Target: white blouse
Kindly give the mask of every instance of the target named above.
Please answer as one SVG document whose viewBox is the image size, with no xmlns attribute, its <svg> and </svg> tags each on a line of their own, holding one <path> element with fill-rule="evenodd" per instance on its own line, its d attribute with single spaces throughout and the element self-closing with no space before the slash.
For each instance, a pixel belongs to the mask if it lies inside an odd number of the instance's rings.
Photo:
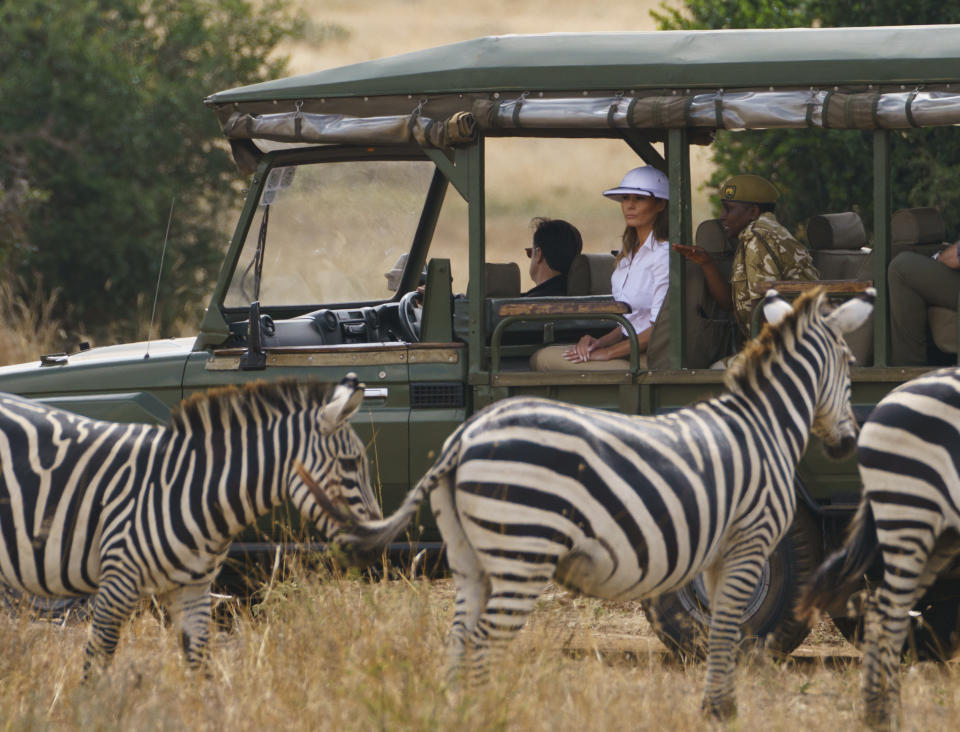
<svg viewBox="0 0 960 732">
<path fill-rule="evenodd" d="M 655 240 L 652 231 L 641 247 L 630 257 L 622 257 L 611 276 L 612 295 L 615 300 L 625 302 L 631 306 L 632 312 L 625 316 L 630 322 L 638 334 L 652 326 L 662 306 L 669 284 L 669 260 L 670 246 L 668 242 Z M 626 331 L 621 325 L 621 331 L 627 335 Z"/>
</svg>

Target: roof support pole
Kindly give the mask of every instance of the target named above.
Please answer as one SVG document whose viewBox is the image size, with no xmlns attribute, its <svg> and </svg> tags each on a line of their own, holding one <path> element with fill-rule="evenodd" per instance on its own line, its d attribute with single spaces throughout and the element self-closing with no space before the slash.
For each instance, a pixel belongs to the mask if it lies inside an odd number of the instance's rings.
<svg viewBox="0 0 960 732">
<path fill-rule="evenodd" d="M 483 359 L 486 347 L 485 296 L 486 292 L 485 271 L 485 193 L 484 138 L 481 134 L 475 143 L 456 148 L 456 166 L 465 176 L 467 190 L 469 246 L 469 276 L 467 292 L 468 304 L 468 339 L 469 347 L 468 378 L 471 383 L 482 383 L 480 375 L 483 370 Z"/>
<path fill-rule="evenodd" d="M 438 168 L 454 186 L 460 195 L 466 200 L 468 200 L 468 188 L 467 177 L 464 173 L 448 156 L 448 151 L 427 147 L 422 147 L 423 152 L 433 161 Z"/>
<path fill-rule="evenodd" d="M 667 163 L 642 132 L 638 130 L 623 129 L 622 134 L 624 139 L 634 152 L 646 163 L 669 175 Z"/>
<path fill-rule="evenodd" d="M 873 275 L 874 285 L 877 291 L 877 302 L 874 311 L 874 365 L 879 366 L 889 365 L 889 309 L 887 279 L 887 267 L 890 261 L 891 245 L 891 232 L 890 228 L 892 201 L 890 179 L 890 132 L 884 129 L 876 129 L 873 135 L 873 148 L 874 186 L 873 190 L 874 208 L 874 251 L 873 255 L 874 271 Z"/>
<path fill-rule="evenodd" d="M 690 244 L 692 240 L 691 214 L 689 141 L 686 128 L 672 128 L 668 131 L 667 150 L 668 175 L 670 183 L 669 228 L 670 242 Z M 670 257 L 670 286 L 668 290 L 670 317 L 669 359 L 671 369 L 680 369 L 686 364 L 685 341 L 683 335 L 686 331 L 684 256 L 672 251 Z"/>
</svg>

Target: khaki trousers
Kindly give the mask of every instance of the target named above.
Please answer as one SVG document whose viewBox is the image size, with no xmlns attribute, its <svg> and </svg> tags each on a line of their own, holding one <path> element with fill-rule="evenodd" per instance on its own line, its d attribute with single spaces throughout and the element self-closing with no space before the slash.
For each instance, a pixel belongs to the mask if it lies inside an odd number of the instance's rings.
<svg viewBox="0 0 960 732">
<path fill-rule="evenodd" d="M 927 308 L 932 305 L 956 310 L 960 285 L 960 270 L 953 270 L 928 256 L 917 252 L 907 251 L 899 254 L 891 261 L 888 270 L 891 330 L 891 359 L 893 365 L 924 365 L 928 364 L 927 349 Z"/>
</svg>

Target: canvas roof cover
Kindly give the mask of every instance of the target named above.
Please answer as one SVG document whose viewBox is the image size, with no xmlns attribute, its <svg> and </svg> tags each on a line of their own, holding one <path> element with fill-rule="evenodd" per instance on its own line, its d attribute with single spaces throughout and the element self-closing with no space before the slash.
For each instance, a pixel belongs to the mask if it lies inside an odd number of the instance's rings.
<svg viewBox="0 0 960 732">
<path fill-rule="evenodd" d="M 224 91 L 207 98 L 213 104 L 240 102 L 390 95 L 454 94 L 464 92 L 502 92 L 668 88 L 713 88 L 800 85 L 866 85 L 882 79 L 890 83 L 931 84 L 960 80 L 960 25 L 857 28 L 582 33 L 491 36 Z"/>
</svg>

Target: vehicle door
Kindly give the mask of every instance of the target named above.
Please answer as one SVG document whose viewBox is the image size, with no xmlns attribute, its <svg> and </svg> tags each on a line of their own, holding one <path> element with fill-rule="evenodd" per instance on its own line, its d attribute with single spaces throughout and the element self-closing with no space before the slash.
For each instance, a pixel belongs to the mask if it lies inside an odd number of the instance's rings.
<svg viewBox="0 0 960 732">
<path fill-rule="evenodd" d="M 399 318 L 398 309 L 403 293 L 390 288 L 387 276 L 400 257 L 423 245 L 424 213 L 438 207 L 424 203 L 442 187 L 435 182 L 433 163 L 410 153 L 333 149 L 269 154 L 257 171 L 211 306 L 219 311 L 227 330 L 220 342 L 204 333 L 184 369 L 183 396 L 201 389 L 260 380 L 290 378 L 337 382 L 348 372 L 356 373 L 365 386 L 365 401 L 352 424 L 368 446 L 372 479 L 387 498 L 386 511 L 403 496 L 410 482 L 408 429 L 411 405 L 411 361 L 429 370 L 433 348 L 419 349 Z M 402 280 L 416 289 L 415 273 Z"/>
</svg>

